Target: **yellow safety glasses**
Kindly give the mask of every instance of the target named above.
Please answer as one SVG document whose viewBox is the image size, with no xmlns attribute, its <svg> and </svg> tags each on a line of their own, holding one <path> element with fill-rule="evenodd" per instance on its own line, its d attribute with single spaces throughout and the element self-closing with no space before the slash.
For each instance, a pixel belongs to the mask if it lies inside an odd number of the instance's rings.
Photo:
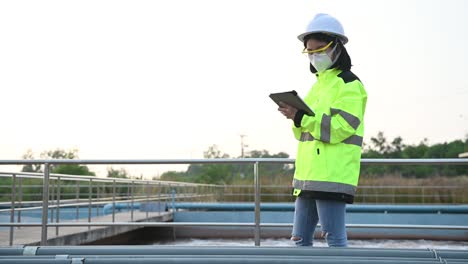
<svg viewBox="0 0 468 264">
<path fill-rule="evenodd" d="M 302 52 L 304 54 L 311 54 L 323 52 L 327 50 L 333 43 L 333 41 L 331 41 L 331 42 L 327 44 L 327 45 L 322 48 L 321 48 L 314 50 L 307 50 L 307 48 L 304 48 Z"/>
</svg>

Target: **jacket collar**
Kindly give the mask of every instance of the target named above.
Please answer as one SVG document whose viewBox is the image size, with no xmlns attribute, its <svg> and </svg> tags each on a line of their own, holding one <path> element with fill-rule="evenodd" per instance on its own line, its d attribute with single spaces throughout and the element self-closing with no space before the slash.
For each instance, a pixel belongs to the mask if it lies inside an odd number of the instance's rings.
<svg viewBox="0 0 468 264">
<path fill-rule="evenodd" d="M 328 78 L 336 76 L 342 71 L 336 68 L 332 68 L 319 73 L 318 72 L 316 73 L 315 74 L 318 80 L 328 79 Z"/>
</svg>

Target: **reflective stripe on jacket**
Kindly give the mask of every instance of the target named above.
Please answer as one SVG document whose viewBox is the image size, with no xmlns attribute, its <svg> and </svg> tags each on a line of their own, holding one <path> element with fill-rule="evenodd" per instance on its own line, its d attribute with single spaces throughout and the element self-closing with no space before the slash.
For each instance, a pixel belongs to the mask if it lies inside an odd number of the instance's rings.
<svg viewBox="0 0 468 264">
<path fill-rule="evenodd" d="M 294 137 L 299 141 L 293 185 L 294 189 L 322 192 L 329 192 L 354 196 L 359 179 L 361 150 L 364 132 L 364 125 L 363 120 L 367 99 L 367 94 L 360 80 L 350 71 L 343 72 L 337 69 L 331 69 L 317 75 L 317 81 L 304 100 L 315 112 L 315 116 L 303 116 L 299 127 L 293 126 Z"/>
</svg>

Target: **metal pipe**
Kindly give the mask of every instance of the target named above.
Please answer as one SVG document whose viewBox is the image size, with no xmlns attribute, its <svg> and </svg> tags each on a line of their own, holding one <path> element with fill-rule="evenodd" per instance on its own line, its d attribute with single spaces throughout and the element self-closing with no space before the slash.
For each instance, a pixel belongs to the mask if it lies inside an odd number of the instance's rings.
<svg viewBox="0 0 468 264">
<path fill-rule="evenodd" d="M 134 220 L 134 181 L 132 181 L 131 188 L 131 222 L 135 221 Z"/>
<path fill-rule="evenodd" d="M 43 190 L 42 212 L 42 216 L 41 235 L 41 246 L 46 246 L 47 244 L 47 232 L 48 212 L 49 190 L 49 163 L 45 163 L 44 166 Z"/>
<path fill-rule="evenodd" d="M 80 203 L 75 203 L 63 204 L 59 206 L 61 207 L 68 207 L 84 205 L 88 205 L 90 203 L 88 202 L 84 202 Z M 41 206 L 35 206 L 37 207 L 20 208 L 14 209 L 17 211 L 28 211 L 40 209 L 43 207 Z M 102 202 L 94 202 L 92 203 L 96 205 L 101 204 L 107 204 L 112 201 L 104 201 Z M 138 199 L 134 199 L 135 203 L 137 201 L 145 201 L 147 200 L 146 196 L 145 198 Z M 1 209 L 0 212 L 10 212 L 11 209 Z M 55 208 L 57 208 L 57 205 L 53 205 L 49 206 L 50 209 Z M 119 200 L 119 202 L 129 202 L 132 200 Z M 171 198 L 168 196 L 166 196 L 165 200 L 169 200 Z"/>
<path fill-rule="evenodd" d="M 64 222 L 60 223 L 50 223 L 45 226 L 52 227 L 58 226 L 65 227 L 94 226 L 150 226 L 148 227 L 157 226 L 175 226 L 173 227 L 182 226 L 202 226 L 211 227 L 209 226 L 218 227 L 255 227 L 255 223 L 226 222 L 222 223 L 218 222 L 112 222 L 94 222 L 90 223 L 82 222 Z M 399 225 L 377 224 L 346 224 L 346 228 L 352 228 L 395 229 L 412 229 L 435 230 L 468 230 L 468 226 L 431 225 Z M 39 223 L 0 223 L 0 227 L 3 226 L 7 227 L 14 226 L 21 226 L 28 227 L 43 226 Z M 294 225 L 291 223 L 261 223 L 259 227 L 280 227 L 289 228 Z M 322 227 L 319 223 L 316 227 Z"/>
<path fill-rule="evenodd" d="M 115 222 L 115 199 L 116 185 L 115 187 L 116 182 L 114 178 L 113 183 L 113 187 L 112 202 L 112 222 Z"/>
<path fill-rule="evenodd" d="M 126 197 L 128 197 L 132 194 L 130 194 L 130 190 L 128 186 L 128 183 L 125 183 L 124 188 L 125 186 L 126 193 Z"/>
<path fill-rule="evenodd" d="M 424 187 L 425 186 L 421 186 L 422 200 L 422 204 L 425 204 L 425 198 L 424 195 L 425 197 Z"/>
<path fill-rule="evenodd" d="M 71 262 L 74 260 L 68 259 L 39 259 L 35 258 L 31 259 L 18 259 L 14 258 L 16 259 L 2 259 L 1 263 L 4 264 L 66 264 L 83 263 L 81 262 Z"/>
<path fill-rule="evenodd" d="M 21 208 L 22 208 L 22 199 L 23 195 L 22 184 L 22 178 L 20 177 L 18 178 L 19 188 L 19 200 L 18 207 Z M 17 219 L 19 224 L 21 221 L 21 210 L 19 210 L 17 212 L 18 214 Z M 19 230 L 19 227 L 18 228 Z"/>
<path fill-rule="evenodd" d="M 161 194 L 162 190 L 161 183 L 158 183 L 158 216 L 161 212 Z"/>
<path fill-rule="evenodd" d="M 331 257 L 348 256 L 385 257 L 393 257 L 397 256 L 403 258 L 413 257 L 420 258 L 431 258 L 434 260 L 439 261 L 434 255 L 439 255 L 445 258 L 468 258 L 468 252 L 460 250 L 452 250 L 404 249 L 386 249 L 364 248 L 309 248 L 287 247 L 198 247 L 188 246 L 184 247 L 178 246 L 130 246 L 72 246 L 50 247 L 41 247 L 37 252 L 38 256 L 50 255 L 54 256 L 63 254 L 72 255 L 86 255 L 91 256 L 116 255 L 130 255 L 134 256 L 151 255 L 177 255 L 181 256 L 220 255 L 242 256 L 246 258 L 257 255 L 268 256 L 289 256 L 293 257 L 300 256 L 310 256 Z"/>
<path fill-rule="evenodd" d="M 0 256 L 10 255 L 11 256 L 19 255 L 23 255 L 24 250 L 24 246 L 15 246 L 13 247 L 0 247 Z"/>
<path fill-rule="evenodd" d="M 49 159 L 27 160 L 0 160 L 0 165 L 18 165 L 43 163 L 54 164 L 93 164 L 97 165 L 126 164 L 251 164 L 256 162 L 269 163 L 287 163 L 291 164 L 295 162 L 295 159 L 273 158 L 249 158 L 235 159 L 220 158 L 216 159 L 104 159 L 100 160 L 78 159 Z M 468 164 L 468 158 L 450 158 L 448 159 L 361 159 L 361 164 L 376 165 L 425 165 L 429 164 L 460 165 L 464 165 Z"/>
<path fill-rule="evenodd" d="M 260 246 L 260 192 L 259 171 L 259 164 L 257 161 L 254 165 L 254 176 L 255 196 L 255 225 L 254 234 L 255 246 Z"/>
<path fill-rule="evenodd" d="M 47 207 L 50 209 L 50 222 L 54 222 L 54 210 L 56 207 L 56 203 L 54 203 L 54 199 L 55 191 L 54 193 L 55 187 L 55 181 L 53 179 L 49 178 L 50 179 L 49 182 L 51 186 L 50 191 L 50 203 L 54 205 L 55 206 L 51 206 Z"/>
<path fill-rule="evenodd" d="M 379 263 L 419 264 L 439 264 L 444 263 L 439 260 L 435 260 L 435 259 L 419 261 L 411 259 L 394 259 L 374 260 L 371 262 L 364 258 L 355 259 L 333 258 L 328 257 L 326 258 L 309 259 L 305 258 L 279 257 L 279 260 L 276 256 L 272 257 L 265 256 L 248 258 L 227 256 L 205 257 L 203 256 L 190 258 L 188 257 L 168 256 L 162 257 L 140 257 L 136 258 L 130 256 L 126 258 L 122 257 L 113 258 L 99 257 L 78 258 L 70 259 L 27 259 L 23 260 L 11 259 L 4 259 L 1 263 L 8 264 L 16 264 L 20 263 L 24 264 L 28 263 L 35 264 L 66 264 L 80 263 L 95 264 L 113 264 L 128 263 L 151 264 L 164 264 L 168 263 L 181 264 L 210 264 L 219 263 L 242 264 L 278 264 L 282 263 L 301 264 L 308 264 L 312 261 L 318 261 L 323 264 L 356 264 Z"/>
<path fill-rule="evenodd" d="M 11 207 L 10 222 L 13 223 L 14 223 L 15 208 L 16 192 L 16 175 L 14 174 L 12 174 L 12 183 L 11 202 Z M 14 233 L 14 226 L 10 227 L 9 241 L 9 245 L 11 246 L 13 245 Z"/>
<path fill-rule="evenodd" d="M 468 205 L 348 205 L 346 209 L 347 212 L 365 212 L 372 213 L 377 212 L 410 213 L 446 213 L 450 214 L 459 213 L 463 214 L 468 213 Z M 234 209 L 239 210 L 255 210 L 255 205 L 251 203 L 234 203 L 224 204 L 206 203 L 200 204 L 179 202 L 174 204 L 174 208 L 179 209 L 197 209 L 220 210 L 230 210 Z M 261 210 L 272 211 L 278 210 L 289 211 L 294 211 L 294 204 L 290 203 L 261 203 Z M 43 207 L 39 206 L 40 207 L 15 208 L 15 211 L 27 211 L 40 209 Z M 79 203 L 63 204 L 60 207 L 71 207 L 81 205 L 88 205 L 88 202 Z M 107 204 L 111 201 L 105 201 L 103 202 L 95 202 L 92 204 Z M 146 201 L 146 197 L 141 199 L 134 199 L 135 202 L 140 201 Z M 161 200 L 170 200 L 170 196 L 164 196 L 167 198 L 161 198 Z M 10 212 L 10 209 L 2 209 L 0 212 Z M 122 200 L 118 202 L 129 202 L 132 200 Z M 56 208 L 56 204 L 48 207 L 51 208 Z"/>
<path fill-rule="evenodd" d="M 149 181 L 148 183 L 147 181 L 145 190 L 147 199 L 146 202 L 146 219 L 148 222 L 147 218 L 148 220 L 149 214 L 149 200 L 150 202 L 149 197 Z"/>
<path fill-rule="evenodd" d="M 79 202 L 80 198 L 80 184 L 78 180 L 76 183 L 76 201 Z M 79 219 L 79 205 L 76 205 L 76 221 L 80 220 Z"/>
<path fill-rule="evenodd" d="M 175 204 L 176 200 L 176 191 L 177 190 L 173 189 L 171 191 L 171 197 L 172 203 L 171 207 L 174 213 L 175 212 L 176 212 Z"/>
<path fill-rule="evenodd" d="M 399 257 L 396 251 L 393 257 L 385 256 L 366 256 L 365 254 L 358 256 L 322 256 L 318 255 L 292 256 L 295 253 L 290 251 L 291 255 L 248 255 L 248 258 L 244 255 L 221 255 L 214 253 L 207 255 L 180 255 L 176 254 L 172 255 L 158 255 L 154 254 L 150 255 L 88 255 L 81 254 L 77 255 L 68 255 L 69 258 L 85 258 L 86 263 L 93 263 L 92 259 L 100 259 L 117 260 L 121 261 L 125 260 L 129 263 L 135 262 L 131 260 L 152 259 L 158 260 L 159 259 L 184 259 L 191 258 L 200 261 L 203 259 L 209 263 L 214 259 L 218 260 L 221 258 L 251 260 L 264 260 L 268 259 L 279 260 L 283 260 L 279 263 L 296 263 L 295 260 L 308 260 L 308 263 L 323 263 L 322 260 L 326 263 L 341 263 L 341 261 L 339 260 L 352 261 L 351 263 L 382 263 L 380 261 L 384 261 L 383 263 L 407 263 L 407 261 L 412 261 L 411 264 L 424 263 L 434 263 L 441 264 L 440 259 L 429 256 L 425 258 L 415 257 Z M 42 258 L 53 257 L 55 256 L 36 256 L 36 258 Z M 459 259 L 459 263 L 465 259 Z M 172 261 L 168 261 L 168 263 L 175 263 Z M 226 261 L 226 263 L 231 263 L 230 261 Z M 460 253 L 460 251 L 456 251 L 456 253 Z M 214 263 L 222 263 L 218 261 Z M 333 260 L 335 262 L 329 262 Z"/>
<path fill-rule="evenodd" d="M 92 179 L 89 180 L 88 195 L 88 202 L 89 200 L 88 209 L 88 222 L 91 222 L 91 213 L 92 197 Z M 90 227 L 92 226 L 88 226 L 88 230 L 90 230 Z"/>
<path fill-rule="evenodd" d="M 68 256 L 68 259 L 75 258 L 83 259 L 87 263 L 97 263 L 93 261 L 99 260 L 106 264 L 111 263 L 116 263 L 113 261 L 118 261 L 118 263 L 141 263 L 140 260 L 149 261 L 159 261 L 163 259 L 169 263 L 180 263 L 179 261 L 190 258 L 196 263 L 232 263 L 230 259 L 237 261 L 242 260 L 246 261 L 241 263 L 278 263 L 274 261 L 280 261 L 279 263 L 298 263 L 297 261 L 309 260 L 304 263 L 341 263 L 344 259 L 344 263 L 361 263 L 382 263 L 400 263 L 422 264 L 433 263 L 441 264 L 442 262 L 434 257 L 420 258 L 413 257 L 409 258 L 404 258 L 400 257 L 396 254 L 392 257 L 387 257 L 351 256 L 304 256 L 278 255 L 249 255 L 247 259 L 244 255 L 219 255 L 215 254 L 209 255 L 154 255 L 120 255 L 89 255 L 79 254 L 79 255 L 63 255 L 63 257 Z M 32 257 L 28 256 L 14 256 L 8 258 L 23 259 L 52 259 L 62 255 L 53 256 L 49 255 Z M 145 263 L 154 263 L 152 262 L 142 262 Z M 271 262 L 262 262 L 264 261 L 273 261 Z"/>
<path fill-rule="evenodd" d="M 56 222 L 59 223 L 60 221 L 60 200 L 61 190 L 60 177 L 58 177 L 57 182 L 57 189 L 56 193 L 57 197 L 57 201 L 56 218 Z M 60 235 L 59 234 L 59 226 L 57 226 L 56 229 L 56 236 Z"/>
<path fill-rule="evenodd" d="M 99 184 L 100 183 L 96 184 L 96 199 L 94 200 L 99 200 L 100 198 L 100 191 Z M 99 206 L 96 206 L 96 216 L 99 216 Z"/>
<path fill-rule="evenodd" d="M 107 178 L 97 178 L 93 176 L 89 176 L 60 174 L 50 174 L 50 179 L 54 179 L 59 176 L 63 179 L 81 181 L 87 181 L 92 178 L 94 182 L 110 182 L 115 179 Z M 19 173 L 13 172 L 0 172 L 0 177 L 11 177 L 11 174 L 14 173 L 24 178 L 31 178 L 42 179 L 44 174 L 38 173 L 27 173 L 23 172 Z M 174 185 L 181 186 L 190 186 L 194 185 L 199 186 L 216 186 L 212 184 L 208 184 L 188 183 L 180 182 L 164 181 L 165 185 L 170 183 Z M 116 179 L 117 182 L 122 183 L 126 183 L 131 181 L 126 179 Z M 148 180 L 134 180 L 135 182 L 143 184 Z M 153 180 L 153 182 L 162 182 L 157 180 Z"/>
</svg>

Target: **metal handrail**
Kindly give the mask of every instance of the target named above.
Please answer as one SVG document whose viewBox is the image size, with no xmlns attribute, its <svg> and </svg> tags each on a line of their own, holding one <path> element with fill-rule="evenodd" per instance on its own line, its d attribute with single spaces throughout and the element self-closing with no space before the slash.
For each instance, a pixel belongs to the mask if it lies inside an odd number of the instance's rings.
<svg viewBox="0 0 468 264">
<path fill-rule="evenodd" d="M 71 203 L 56 205 L 49 205 L 48 207 L 49 209 L 56 208 L 61 208 L 74 207 L 82 205 L 89 205 L 89 203 L 88 202 L 84 202 L 78 203 L 80 202 L 76 203 Z M 34 206 L 36 207 L 16 208 L 15 207 L 15 211 L 27 211 L 40 209 L 43 207 L 41 206 Z M 171 196 L 167 195 L 160 197 L 155 197 L 151 196 L 149 197 L 153 197 L 149 200 L 153 201 L 162 200 L 167 200 L 171 199 Z M 128 202 L 135 201 L 133 202 L 142 201 L 148 201 L 148 200 L 145 196 L 145 198 L 136 199 L 118 200 L 118 202 Z M 92 202 L 91 206 L 92 205 L 96 205 L 108 204 L 113 201 L 111 199 L 110 201 Z M 0 213 L 3 212 L 9 212 L 12 210 L 10 209 L 0 209 Z M 188 196 L 189 198 L 194 197 L 194 195 L 190 196 Z M 197 197 L 199 196 L 198 194 Z"/>
<path fill-rule="evenodd" d="M 49 223 L 48 227 L 69 227 L 92 226 L 130 226 L 153 227 L 203 226 L 211 227 L 215 226 L 219 227 L 223 226 L 250 227 L 257 227 L 256 223 L 232 222 L 94 222 L 90 223 L 86 222 L 69 222 L 65 223 Z M 416 229 L 439 230 L 468 230 L 468 226 L 454 225 L 455 226 L 443 225 L 409 225 L 387 224 L 346 224 L 346 228 L 376 228 L 399 229 Z M 33 227 L 41 226 L 42 223 L 2 223 L 1 226 L 14 227 L 12 226 Z M 293 223 L 261 223 L 260 227 L 292 227 Z M 320 222 L 316 226 L 321 227 Z"/>
<path fill-rule="evenodd" d="M 0 160 L 0 165 L 14 165 L 37 164 L 75 164 L 114 165 L 118 164 L 123 165 L 162 164 L 253 164 L 257 162 L 262 163 L 279 163 L 286 164 L 295 162 L 295 159 L 279 158 L 250 158 L 236 159 L 216 158 L 214 159 L 111 159 L 107 160 L 71 159 L 49 159 L 27 160 Z M 468 165 L 468 158 L 449 158 L 447 159 L 361 159 L 361 164 L 368 165 L 432 165 L 438 165 L 442 164 L 449 165 Z"/>
<path fill-rule="evenodd" d="M 63 179 L 71 176 L 74 179 L 83 179 L 83 176 L 60 175 L 52 175 L 50 172 L 50 165 L 61 164 L 99 164 L 103 165 L 118 164 L 214 164 L 254 164 L 254 170 L 255 208 L 255 222 L 253 226 L 255 229 L 254 234 L 256 247 L 260 245 L 260 185 L 258 169 L 260 163 L 274 163 L 289 164 L 294 163 L 295 159 L 273 158 L 246 158 L 244 159 L 142 159 L 138 160 L 122 159 L 94 160 L 51 159 L 29 160 L 0 160 L 0 165 L 13 165 L 40 164 L 44 165 L 43 182 L 43 193 L 41 235 L 41 245 L 47 245 L 47 227 L 52 226 L 66 226 L 71 223 L 48 223 L 49 184 L 51 178 Z M 464 165 L 468 164 L 468 159 L 362 159 L 360 164 L 379 165 L 422 165 L 433 164 Z M 91 189 L 91 181 L 100 181 L 104 178 L 88 177 Z M 123 179 L 111 179 L 114 185 L 115 191 L 115 183 Z M 12 173 L 13 178 L 24 173 Z M 133 184 L 139 180 L 129 180 Z M 12 207 L 14 211 L 14 199 L 12 199 Z M 12 229 L 10 229 L 10 239 L 12 239 Z M 148 183 L 148 180 L 142 180 L 143 183 Z M 132 223 L 122 223 L 129 226 Z M 89 227 L 93 224 L 89 223 L 86 225 Z M 109 223 L 103 223 L 103 225 L 109 225 Z M 17 227 L 20 224 L 16 223 Z M 14 225 L 7 225 L 12 227 Z"/>
<path fill-rule="evenodd" d="M 72 204 L 78 202 L 78 203 L 82 200 L 88 200 L 86 199 L 61 199 L 61 202 L 66 204 L 64 205 L 67 205 Z M 105 197 L 103 198 L 94 198 L 93 201 L 103 201 L 108 202 L 112 201 L 112 197 Z M 32 204 L 42 204 L 42 201 L 28 201 L 23 203 Z M 3 205 L 9 205 L 12 203 L 10 202 L 0 202 L 0 206 Z M 131 197 L 129 196 L 119 196 L 120 199 L 125 198 L 127 199 Z M 134 198 L 138 198 L 145 197 L 147 196 L 134 196 Z M 75 195 L 73 194 L 62 194 L 61 196 L 71 195 Z M 31 207 L 27 207 L 26 209 L 30 208 Z M 81 193 L 84 194 L 88 194 L 86 193 Z M 1 209 L 0 211 L 1 213 Z"/>
<path fill-rule="evenodd" d="M 80 181 L 84 181 L 88 182 L 90 179 L 94 182 L 107 182 L 111 183 L 115 180 L 116 182 L 125 183 L 133 183 L 131 182 L 142 184 L 146 184 L 149 182 L 153 184 L 163 183 L 178 186 L 211 186 L 209 187 L 217 186 L 221 185 L 209 184 L 203 184 L 183 182 L 170 181 L 152 180 L 140 180 L 136 179 L 116 178 L 110 177 L 102 178 L 94 176 L 77 175 L 61 174 L 50 174 L 49 179 L 57 179 L 59 178 L 63 180 L 65 179 L 69 180 Z M 0 172 L 0 177 L 11 177 L 12 174 L 14 174 L 18 177 L 19 176 L 23 178 L 32 178 L 43 179 L 44 173 L 19 172 Z M 1 162 L 0 160 L 0 165 L 5 165 Z"/>
<path fill-rule="evenodd" d="M 411 185 L 400 186 L 398 185 L 384 185 L 380 186 L 359 186 L 359 188 L 371 188 L 376 189 L 383 188 L 381 189 L 392 188 L 432 188 L 437 189 L 441 188 L 442 189 L 453 188 L 457 189 L 458 188 L 464 188 L 461 186 L 454 186 L 456 185 L 448 186 L 431 186 Z M 285 188 L 291 188 L 291 186 L 266 185 L 263 185 L 260 187 L 265 188 L 270 188 L 268 189 L 275 188 L 280 188 L 278 189 Z M 228 185 L 223 187 L 236 188 L 253 188 L 253 186 L 251 185 Z"/>
</svg>

